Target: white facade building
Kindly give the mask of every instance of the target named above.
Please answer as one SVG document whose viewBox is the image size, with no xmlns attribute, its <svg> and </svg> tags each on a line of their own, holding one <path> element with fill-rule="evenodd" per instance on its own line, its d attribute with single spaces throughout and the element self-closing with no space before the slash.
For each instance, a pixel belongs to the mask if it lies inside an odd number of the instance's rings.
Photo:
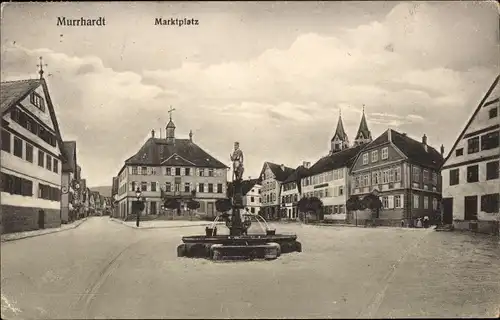
<svg viewBox="0 0 500 320">
<path fill-rule="evenodd" d="M 61 222 L 61 177 L 62 165 L 64 158 L 61 137 L 54 109 L 45 80 L 41 79 L 1 82 L 1 110 L 2 114 L 1 147 L 1 193 L 2 231 L 6 233 L 59 226 Z"/>
<path fill-rule="evenodd" d="M 259 214 L 261 207 L 261 189 L 262 187 L 256 178 L 255 180 L 249 180 L 254 182 L 252 186 L 252 182 L 250 182 L 248 188 L 247 186 L 248 190 L 245 194 L 245 186 L 243 187 L 244 189 L 242 190 L 244 194 L 243 201 L 244 206 L 246 211 L 253 214 Z"/>
<path fill-rule="evenodd" d="M 129 215 L 135 213 L 133 209 L 133 203 L 136 199 L 136 191 L 140 190 L 145 201 L 145 207 L 142 214 L 158 214 L 162 213 L 161 207 L 167 199 L 174 199 L 180 203 L 179 210 L 176 210 L 178 215 L 187 215 L 191 213 L 186 206 L 187 202 L 191 199 L 198 201 L 201 207 L 197 210 L 197 214 L 216 217 L 215 201 L 226 197 L 227 177 L 228 167 L 210 155 L 193 142 L 192 134 L 191 132 L 188 139 L 180 139 L 175 137 L 175 126 L 171 118 L 166 127 L 166 138 L 157 138 L 153 129 L 151 136 L 133 156 L 126 160 L 124 165 L 118 173 L 118 213 L 121 218 L 125 218 Z"/>
<path fill-rule="evenodd" d="M 302 187 L 302 197 L 318 197 L 323 203 L 324 220 L 330 220 L 345 221 L 347 217 L 346 212 L 346 204 L 349 194 L 349 170 L 357 154 L 363 146 L 359 146 L 345 149 L 338 151 L 320 159 L 310 168 L 307 174 L 301 181 Z"/>
<path fill-rule="evenodd" d="M 281 204 L 280 201 L 281 183 L 295 170 L 283 165 L 279 165 L 269 162 L 265 162 L 261 173 L 262 189 L 261 187 L 262 215 L 267 219 L 278 219 L 280 216 L 280 208 Z"/>
<path fill-rule="evenodd" d="M 302 194 L 301 181 L 302 177 L 307 175 L 306 174 L 310 166 L 310 162 L 303 162 L 303 164 L 295 169 L 293 173 L 282 183 L 281 194 L 281 209 L 285 211 L 287 219 L 291 220 L 295 220 L 299 218 L 299 210 L 297 204 L 300 199 Z"/>
<path fill-rule="evenodd" d="M 496 222 L 500 220 L 499 207 L 500 181 L 499 176 L 500 142 L 499 134 L 500 130 L 499 102 L 500 90 L 498 85 L 499 79 L 498 76 L 478 106 L 453 146 L 442 167 L 443 205 L 443 222 L 449 224 L 453 221 L 456 228 L 475 228 L 487 230 L 495 227 Z"/>
</svg>

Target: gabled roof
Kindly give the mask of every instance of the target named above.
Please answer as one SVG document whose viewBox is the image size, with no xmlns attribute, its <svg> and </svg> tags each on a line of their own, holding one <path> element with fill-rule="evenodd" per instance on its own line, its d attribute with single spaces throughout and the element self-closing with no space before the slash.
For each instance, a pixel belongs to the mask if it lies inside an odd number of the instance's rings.
<svg viewBox="0 0 500 320">
<path fill-rule="evenodd" d="M 267 164 L 275 176 L 276 180 L 281 182 L 285 180 L 289 175 L 293 173 L 294 169 L 289 167 L 283 166 L 285 170 L 282 170 L 281 165 L 276 164 L 271 162 L 265 162 L 262 170 L 260 175 L 262 178 L 262 175 Z"/>
<path fill-rule="evenodd" d="M 303 165 L 299 165 L 293 172 L 293 173 L 288 176 L 283 182 L 284 183 L 296 182 L 300 180 L 302 178 L 306 176 L 307 176 L 309 169 L 305 168 Z"/>
<path fill-rule="evenodd" d="M 423 144 L 423 143 L 407 136 L 407 135 L 399 132 L 392 129 L 388 129 L 373 141 L 372 142 L 361 146 L 362 147 L 353 162 L 353 164 L 363 151 L 368 151 L 377 147 L 391 143 L 409 159 L 413 163 L 438 170 L 437 169 L 443 164 L 443 158 L 437 150 L 429 145 L 427 145 L 427 152 Z"/>
<path fill-rule="evenodd" d="M 227 166 L 206 152 L 193 142 L 188 139 L 175 139 L 175 143 L 168 143 L 166 139 L 156 138 L 149 138 L 135 155 L 125 161 L 125 165 L 159 165 L 161 164 L 175 154 L 179 156 L 171 158 L 178 165 L 185 163 L 190 166 L 214 168 L 229 168 Z M 190 163 L 182 162 L 181 158 L 188 161 Z"/>
<path fill-rule="evenodd" d="M 363 112 L 360 124 L 356 135 L 356 139 L 360 139 L 361 137 L 365 139 L 370 139 L 372 138 L 370 130 L 369 131 L 368 127 L 364 111 L 363 109 Z"/>
<path fill-rule="evenodd" d="M 339 115 L 339 117 L 335 133 L 331 140 L 333 141 L 336 138 L 334 137 L 338 137 L 341 141 L 349 140 L 348 139 L 347 135 L 344 129 L 343 123 L 341 115 Z"/>
<path fill-rule="evenodd" d="M 66 157 L 67 161 L 63 162 L 62 168 L 63 172 L 77 172 L 76 159 L 76 141 L 64 141 L 63 144 Z"/>
<path fill-rule="evenodd" d="M 51 99 L 46 81 L 43 79 L 35 79 L 1 82 L 0 89 L 0 110 L 3 115 L 10 107 L 14 106 L 24 99 L 30 93 L 41 85 L 46 99 L 49 113 L 55 130 L 59 148 L 63 158 L 63 162 L 66 161 L 66 158 L 60 131 L 58 123 L 53 104 Z"/>
<path fill-rule="evenodd" d="M 443 162 L 443 166 L 444 165 L 454 151 L 457 145 L 462 139 L 466 131 L 474 119 L 488 99 L 497 86 L 499 82 L 500 78 L 500 75 L 497 75 L 497 76 L 480 102 L 477 107 L 465 126 L 455 142 Z"/>
<path fill-rule="evenodd" d="M 256 184 L 260 183 L 260 179 L 252 179 L 248 180 L 243 180 L 242 183 L 242 195 L 246 195 Z M 228 197 L 232 197 L 233 191 L 233 187 L 232 189 L 233 184 L 232 182 L 228 182 L 227 189 L 227 193 Z"/>
<path fill-rule="evenodd" d="M 306 177 L 322 173 L 328 171 L 345 167 L 350 167 L 353 163 L 356 157 L 363 148 L 365 146 L 361 145 L 345 149 L 335 153 L 333 153 L 318 160 L 315 164 L 311 166 L 307 172 Z"/>
<path fill-rule="evenodd" d="M 42 80 L 38 79 L 30 79 L 26 80 L 11 81 L 1 82 L 0 91 L 0 110 L 2 114 L 8 110 L 11 106 L 15 105 L 23 100 L 30 93 L 35 89 L 40 86 Z"/>
<path fill-rule="evenodd" d="M 444 159 L 440 153 L 435 149 L 427 144 L 427 151 L 426 151 L 423 143 L 398 132 L 392 129 L 391 135 L 391 139 L 393 144 L 412 162 L 427 167 L 435 169 L 439 169 L 442 164 Z"/>
</svg>

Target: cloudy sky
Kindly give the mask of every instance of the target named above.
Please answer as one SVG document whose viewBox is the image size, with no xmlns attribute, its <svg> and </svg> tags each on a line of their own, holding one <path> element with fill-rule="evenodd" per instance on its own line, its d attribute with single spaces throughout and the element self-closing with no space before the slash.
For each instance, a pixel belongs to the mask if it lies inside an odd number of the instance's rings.
<svg viewBox="0 0 500 320">
<path fill-rule="evenodd" d="M 315 3 L 308 2 L 218 3 L 150 2 L 92 3 L 2 4 L 1 49 L 1 81 L 36 77 L 39 55 L 48 65 L 46 74 L 64 140 L 77 140 L 78 160 L 90 186 L 109 185 L 126 159 L 135 153 L 153 128 L 164 128 L 168 120 L 168 108 L 172 105 L 176 110 L 173 115 L 177 136 L 184 138 L 193 129 L 195 142 L 227 165 L 234 141 L 239 141 L 246 158 L 246 176 L 257 177 L 265 160 L 296 167 L 304 161 L 314 162 L 328 152 L 340 109 L 348 135 L 353 140 L 365 104 L 367 119 L 374 138 L 390 127 L 418 139 L 425 133 L 430 144 L 437 148 L 443 143 L 447 152 L 498 72 L 498 7 L 492 2 L 337 2 Z M 104 27 L 57 27 L 57 17 L 78 18 L 101 18 L 107 19 Z M 154 26 L 154 19 L 159 18 L 197 18 L 199 26 Z"/>
</svg>

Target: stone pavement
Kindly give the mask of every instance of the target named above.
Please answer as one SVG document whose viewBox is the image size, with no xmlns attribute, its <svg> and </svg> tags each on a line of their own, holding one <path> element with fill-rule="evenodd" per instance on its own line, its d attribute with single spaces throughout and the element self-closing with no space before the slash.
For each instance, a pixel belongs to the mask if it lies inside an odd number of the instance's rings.
<svg viewBox="0 0 500 320">
<path fill-rule="evenodd" d="M 228 263 L 215 263 L 202 259 L 177 258 L 176 251 L 182 237 L 204 233 L 201 227 L 140 230 L 124 227 L 106 217 L 93 217 L 76 229 L 46 236 L 1 244 L 1 273 L 2 319 L 88 319 L 189 318 L 196 319 L 247 318 L 436 318 L 493 317 L 497 315 L 500 299 L 500 242 L 492 237 L 463 233 L 437 232 L 429 228 L 412 233 L 402 229 L 360 228 L 331 228 L 297 224 L 275 225 L 278 233 L 296 233 L 303 246 L 303 252 L 283 255 L 278 260 Z"/>
<path fill-rule="evenodd" d="M 87 220 L 89 218 L 83 218 L 72 223 L 66 224 L 62 224 L 61 227 L 57 228 L 43 229 L 30 231 L 10 233 L 1 235 L 1 242 L 11 241 L 16 240 L 44 235 L 73 229 L 77 227 Z"/>
<path fill-rule="evenodd" d="M 199 226 L 203 227 L 212 225 L 212 222 L 206 221 L 195 221 L 173 220 L 162 220 L 140 221 L 139 228 L 136 227 L 136 221 L 124 221 L 119 219 L 111 218 L 109 219 L 115 222 L 120 223 L 129 227 L 138 229 L 147 229 L 166 228 L 171 228 L 194 227 Z M 218 222 L 217 225 L 223 225 L 223 222 Z"/>
</svg>

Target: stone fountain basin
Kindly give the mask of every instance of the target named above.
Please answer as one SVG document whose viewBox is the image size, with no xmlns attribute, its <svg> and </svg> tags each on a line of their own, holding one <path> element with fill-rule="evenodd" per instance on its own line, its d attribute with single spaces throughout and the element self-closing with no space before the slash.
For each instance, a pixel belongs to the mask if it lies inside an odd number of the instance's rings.
<svg viewBox="0 0 500 320">
<path fill-rule="evenodd" d="M 232 256 L 240 258 L 245 257 L 253 259 L 267 259 L 266 248 L 273 248 L 277 246 L 276 257 L 283 253 L 298 252 L 302 251 L 301 243 L 297 241 L 297 236 L 294 234 L 276 234 L 274 235 L 254 235 L 232 236 L 226 235 L 204 236 L 186 236 L 182 238 L 183 244 L 179 245 L 177 249 L 178 257 L 205 258 L 214 259 L 214 251 L 222 252 L 221 256 L 228 258 Z"/>
</svg>

